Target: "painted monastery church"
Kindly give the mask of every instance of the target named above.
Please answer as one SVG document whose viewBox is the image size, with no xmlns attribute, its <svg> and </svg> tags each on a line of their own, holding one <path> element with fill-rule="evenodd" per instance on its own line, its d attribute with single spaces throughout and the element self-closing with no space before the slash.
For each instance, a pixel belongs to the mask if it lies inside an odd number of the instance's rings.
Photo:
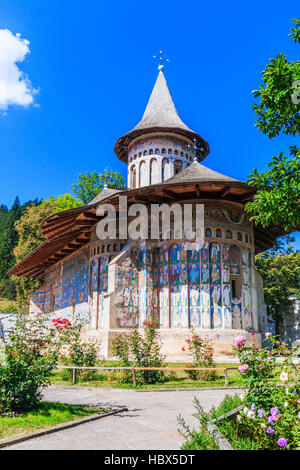
<svg viewBox="0 0 300 470">
<path fill-rule="evenodd" d="M 254 332 L 259 342 L 266 327 L 266 319 L 262 279 L 255 270 L 254 261 L 255 254 L 270 248 L 282 233 L 279 228 L 254 226 L 244 208 L 245 203 L 253 198 L 256 190 L 245 183 L 211 170 L 201 163 L 209 153 L 209 144 L 197 133 L 188 128 L 180 119 L 160 65 L 157 79 L 142 119 L 135 128 L 118 139 L 114 149 L 118 158 L 128 166 L 128 190 L 106 187 L 88 205 L 57 213 L 43 221 L 40 231 L 46 240 L 9 272 L 14 275 L 41 279 L 44 285 L 31 296 L 30 313 L 45 311 L 51 316 L 71 318 L 79 314 L 87 324 L 87 333 L 98 336 L 101 341 L 103 356 L 110 357 L 113 338 L 131 328 L 141 328 L 144 320 L 159 322 L 164 352 L 169 358 L 180 358 L 182 345 L 193 327 L 202 335 L 213 341 L 215 352 L 221 355 L 230 354 L 232 341 L 239 333 L 248 336 Z M 126 239 L 102 240 L 97 237 L 96 228 L 99 217 L 96 213 L 99 206 L 109 203 L 114 206 L 118 215 L 120 194 L 127 196 L 128 207 L 133 204 L 177 204 L 198 203 L 204 205 L 204 242 L 199 250 L 186 250 L 186 240 L 176 238 L 171 230 L 168 239 Z"/>
</svg>

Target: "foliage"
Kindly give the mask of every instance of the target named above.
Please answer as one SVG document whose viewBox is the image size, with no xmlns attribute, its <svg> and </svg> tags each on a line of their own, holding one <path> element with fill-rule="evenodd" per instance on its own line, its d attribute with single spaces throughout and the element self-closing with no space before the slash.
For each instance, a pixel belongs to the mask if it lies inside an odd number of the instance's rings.
<svg viewBox="0 0 300 470">
<path fill-rule="evenodd" d="M 294 28 L 291 28 L 291 32 L 289 35 L 294 42 L 296 43 L 300 43 L 300 20 L 298 19 L 293 19 L 292 21 L 295 26 Z"/>
<path fill-rule="evenodd" d="M 14 328 L 9 331 L 6 347 L 6 361 L 4 365 L 0 366 L 0 411 L 9 411 L 30 410 L 37 406 L 42 389 L 50 383 L 50 378 L 52 370 L 57 362 L 60 350 L 63 344 L 68 343 L 70 336 L 68 328 L 71 328 L 71 324 L 67 322 L 64 328 L 58 328 L 55 324 L 50 324 L 46 316 L 42 314 L 31 316 L 21 313 L 16 320 Z"/>
<path fill-rule="evenodd" d="M 289 235 L 284 235 L 278 239 L 273 247 L 266 251 L 260 254 L 257 259 L 265 259 L 271 257 L 287 255 L 294 253 L 296 251 L 294 247 L 294 242 L 296 241 L 295 237 L 293 237 Z"/>
<path fill-rule="evenodd" d="M 283 448 L 294 449 L 300 449 L 300 429 L 299 425 L 300 415 L 300 402 L 298 385 L 296 379 L 291 383 L 292 379 L 289 375 L 287 367 L 293 350 L 289 350 L 274 337 L 270 333 L 266 333 L 266 339 L 269 343 L 267 347 L 260 349 L 256 347 L 254 340 L 252 345 L 244 337 L 240 336 L 235 340 L 234 350 L 241 363 L 240 370 L 246 379 L 246 388 L 242 396 L 245 406 L 239 415 L 236 427 L 237 434 L 242 437 L 248 436 L 257 443 L 259 449 L 279 449 Z M 274 375 L 274 369 L 276 358 L 284 356 L 283 369 L 280 375 L 280 379 L 284 386 L 275 387 L 271 379 Z"/>
<path fill-rule="evenodd" d="M 300 197 L 300 150 L 295 147 L 290 147 L 290 158 L 284 157 L 282 151 L 278 157 L 274 156 L 268 166 L 268 170 L 260 174 L 255 167 L 253 174 L 249 175 L 248 185 L 256 186 L 258 192 L 254 197 L 252 202 L 247 202 L 245 209 L 253 214 L 251 218 L 256 224 L 261 224 L 264 228 L 271 224 L 284 226 L 285 230 L 296 229 L 300 226 L 300 207 L 299 203 Z"/>
<path fill-rule="evenodd" d="M 271 138 L 277 135 L 282 131 L 285 134 L 294 136 L 300 133 L 300 117 L 298 104 L 292 99 L 295 92 L 294 82 L 297 82 L 300 78 L 300 62 L 288 61 L 285 54 L 276 54 L 276 58 L 271 58 L 269 63 L 263 71 L 262 74 L 264 84 L 252 92 L 255 98 L 259 98 L 259 102 L 253 105 L 254 112 L 258 117 L 256 127 Z M 299 20 L 295 19 L 292 22 L 297 26 L 291 30 L 290 38 L 296 43 L 299 43 Z M 295 86 L 299 88 L 300 82 Z"/>
<path fill-rule="evenodd" d="M 164 367 L 163 359 L 164 359 L 160 351 L 158 325 L 150 322 L 143 322 L 144 330 L 144 335 L 140 334 L 137 329 L 132 330 L 132 332 L 118 336 L 114 341 L 112 346 L 114 355 L 122 361 L 122 366 L 127 367 L 131 366 L 140 367 Z M 137 371 L 137 383 L 153 383 L 161 381 L 164 379 L 164 371 Z M 124 382 L 132 381 L 132 374 L 130 370 L 128 373 L 124 374 Z"/>
<path fill-rule="evenodd" d="M 194 329 L 191 330 L 192 336 L 186 340 L 187 345 L 182 347 L 182 350 L 187 352 L 188 356 L 192 358 L 193 363 L 185 366 L 192 369 L 188 371 L 189 377 L 193 380 L 198 380 L 213 381 L 217 379 L 216 371 L 212 370 L 209 370 L 209 368 L 215 368 L 216 365 L 213 359 L 213 349 L 211 343 L 205 339 L 201 338 L 196 334 Z M 199 371 L 193 370 L 192 367 L 203 368 L 208 368 L 208 371 Z"/>
<path fill-rule="evenodd" d="M 0 295 L 9 300 L 15 300 L 16 296 L 16 293 L 14 281 L 7 275 L 8 270 L 15 264 L 15 258 L 13 252 L 14 247 L 17 245 L 18 239 L 18 234 L 14 225 L 16 221 L 20 219 L 31 201 L 29 201 L 22 205 L 21 205 L 18 196 L 10 209 L 3 205 L 0 206 Z M 34 202 L 38 205 L 38 201 Z"/>
<path fill-rule="evenodd" d="M 58 212 L 71 209 L 82 205 L 81 201 L 73 196 L 73 195 L 67 193 L 62 195 L 56 196 L 52 196 L 47 200 L 42 202 L 42 204 L 46 205 L 50 204 L 50 205 L 54 204 L 55 206 L 55 211 Z"/>
<path fill-rule="evenodd" d="M 90 338 L 86 341 L 82 340 L 81 335 L 83 325 L 82 323 L 78 323 L 72 327 L 69 341 L 69 345 L 65 353 L 60 355 L 60 363 L 67 365 L 73 365 L 77 367 L 95 367 L 99 356 L 100 344 L 99 340 Z M 80 374 L 79 379 L 84 380 L 94 380 L 96 377 L 96 372 L 89 370 L 91 371 L 81 371 Z M 63 380 L 68 380 L 72 375 L 72 370 L 65 370 L 61 372 Z M 59 326 L 63 320 L 58 319 L 54 319 L 53 322 Z"/>
<path fill-rule="evenodd" d="M 300 196 L 300 164 L 299 160 L 300 150 L 294 145 L 290 150 L 290 158 L 284 157 L 282 151 L 278 157 L 274 156 L 267 171 L 260 174 L 255 167 L 253 174 L 249 175 L 249 184 L 257 186 L 258 190 L 253 201 L 246 204 L 245 209 L 253 213 L 252 220 L 266 227 L 272 224 L 284 226 L 286 231 L 299 228 L 300 220 L 299 200 Z M 257 117 L 256 127 L 270 138 L 277 136 L 282 132 L 288 135 L 297 136 L 300 132 L 300 114 L 299 110 L 300 100 L 300 61 L 294 62 L 288 60 L 284 53 L 276 54 L 276 59 L 270 59 L 270 62 L 262 73 L 264 84 L 251 93 L 260 101 L 252 106 Z M 292 19 L 295 27 L 291 29 L 290 37 L 295 43 L 299 43 L 299 35 L 300 19 Z"/>
<path fill-rule="evenodd" d="M 281 333 L 281 326 L 284 316 L 288 314 L 292 315 L 291 307 L 292 303 L 289 296 L 295 295 L 299 295 L 300 287 L 300 252 L 293 252 L 280 256 L 272 256 L 272 253 L 268 255 L 262 254 L 256 256 L 255 265 L 257 270 L 262 276 L 264 283 L 264 296 L 267 307 L 267 312 L 269 319 L 275 322 L 276 330 L 277 335 Z M 275 250 L 275 255 L 278 253 Z"/>
<path fill-rule="evenodd" d="M 5 299 L 0 299 L 0 313 L 15 313 L 18 311 L 18 307 L 17 302 L 12 300 L 8 300 L 4 298 Z"/>
<path fill-rule="evenodd" d="M 193 401 L 196 412 L 192 415 L 198 420 L 200 426 L 199 430 L 192 429 L 185 423 L 184 419 L 180 414 L 177 419 L 180 426 L 178 430 L 179 434 L 185 439 L 185 441 L 182 447 L 183 450 L 218 450 L 219 448 L 216 440 L 211 435 L 208 428 L 208 423 L 212 420 L 238 407 L 241 403 L 240 398 L 236 395 L 232 396 L 226 395 L 218 407 L 212 407 L 209 412 L 205 412 L 198 399 L 195 396 Z"/>
<path fill-rule="evenodd" d="M 104 173 L 99 173 L 95 172 L 83 174 L 79 174 L 78 184 L 72 184 L 72 189 L 74 193 L 83 204 L 87 204 L 100 193 L 103 189 L 105 185 L 111 186 L 115 188 L 123 189 L 127 188 L 123 176 L 117 171 L 113 171 L 106 167 Z"/>
<path fill-rule="evenodd" d="M 31 204 L 26 210 L 20 219 L 14 224 L 18 235 L 18 243 L 14 250 L 14 255 L 17 263 L 19 262 L 41 244 L 44 240 L 44 238 L 39 231 L 39 227 L 42 221 L 47 217 L 53 214 L 56 210 L 55 203 L 44 203 L 42 204 Z M 41 281 L 24 277 L 18 277 L 14 276 L 13 278 L 16 288 L 18 305 L 22 308 L 29 304 L 29 295 L 41 286 Z"/>
</svg>

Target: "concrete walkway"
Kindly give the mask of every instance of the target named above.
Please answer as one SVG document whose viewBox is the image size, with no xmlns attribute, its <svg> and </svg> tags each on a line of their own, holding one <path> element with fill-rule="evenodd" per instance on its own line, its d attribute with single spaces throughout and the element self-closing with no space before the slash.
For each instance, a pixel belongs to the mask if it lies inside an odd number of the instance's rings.
<svg viewBox="0 0 300 470">
<path fill-rule="evenodd" d="M 15 450 L 19 449 L 28 450 L 72 450 L 76 449 L 89 450 L 179 450 L 183 441 L 177 430 L 178 426 L 176 418 L 181 413 L 189 425 L 198 427 L 196 419 L 192 416 L 194 412 L 193 403 L 193 397 L 197 396 L 203 407 L 207 410 L 212 406 L 218 405 L 225 395 L 237 393 L 237 390 L 209 390 L 138 392 L 129 390 L 60 386 L 52 385 L 44 392 L 44 399 L 48 401 L 56 401 L 73 404 L 85 404 L 105 406 L 126 406 L 128 411 L 69 429 L 14 445 L 9 448 Z"/>
</svg>

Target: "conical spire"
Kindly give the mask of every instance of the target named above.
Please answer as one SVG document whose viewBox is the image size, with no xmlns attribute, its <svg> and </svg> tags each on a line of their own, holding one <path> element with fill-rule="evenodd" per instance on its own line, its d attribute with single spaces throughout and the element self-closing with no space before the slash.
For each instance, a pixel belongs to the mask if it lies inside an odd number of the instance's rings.
<svg viewBox="0 0 300 470">
<path fill-rule="evenodd" d="M 186 130 L 191 130 L 181 121 L 170 92 L 164 75 L 162 70 L 160 70 L 158 76 L 142 119 L 139 123 L 133 130 L 143 129 L 156 127 L 179 128 Z"/>
<path fill-rule="evenodd" d="M 203 160 L 209 152 L 209 145 L 201 136 L 187 127 L 180 118 L 176 108 L 163 73 L 163 69 L 160 65 L 158 76 L 142 119 L 134 129 L 119 138 L 114 148 L 114 150 L 119 159 L 127 163 L 128 159 L 128 149 L 132 141 L 138 137 L 151 133 L 162 132 L 176 134 L 179 136 L 183 136 L 188 139 L 192 144 L 195 138 L 198 143 L 204 149 L 202 153 Z"/>
</svg>

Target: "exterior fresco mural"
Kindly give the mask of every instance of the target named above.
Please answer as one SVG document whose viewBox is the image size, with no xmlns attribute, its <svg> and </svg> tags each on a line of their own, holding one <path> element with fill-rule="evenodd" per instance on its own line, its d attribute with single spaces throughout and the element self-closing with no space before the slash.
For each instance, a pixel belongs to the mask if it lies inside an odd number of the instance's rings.
<svg viewBox="0 0 300 470">
<path fill-rule="evenodd" d="M 253 329 L 254 322 L 253 315 L 252 254 L 249 247 L 237 240 L 236 232 L 225 227 L 218 228 L 206 228 L 207 241 L 198 249 L 186 250 L 185 241 L 165 240 L 158 245 L 149 241 L 138 241 L 130 244 L 119 253 L 109 254 L 108 249 L 91 250 L 87 247 L 63 262 L 50 271 L 44 286 L 31 296 L 31 312 L 48 311 L 56 315 L 72 315 L 80 313 L 86 317 L 90 329 L 102 330 L 107 323 L 107 305 L 106 298 L 112 296 L 110 300 L 110 329 L 138 328 L 142 326 L 143 321 L 158 321 L 161 329 L 172 328 L 176 329 L 193 327 L 204 329 Z M 217 215 L 217 209 L 205 209 L 211 215 Z M 109 286 L 109 271 L 112 266 L 114 270 Z M 228 212 L 226 216 L 234 216 Z"/>
</svg>

